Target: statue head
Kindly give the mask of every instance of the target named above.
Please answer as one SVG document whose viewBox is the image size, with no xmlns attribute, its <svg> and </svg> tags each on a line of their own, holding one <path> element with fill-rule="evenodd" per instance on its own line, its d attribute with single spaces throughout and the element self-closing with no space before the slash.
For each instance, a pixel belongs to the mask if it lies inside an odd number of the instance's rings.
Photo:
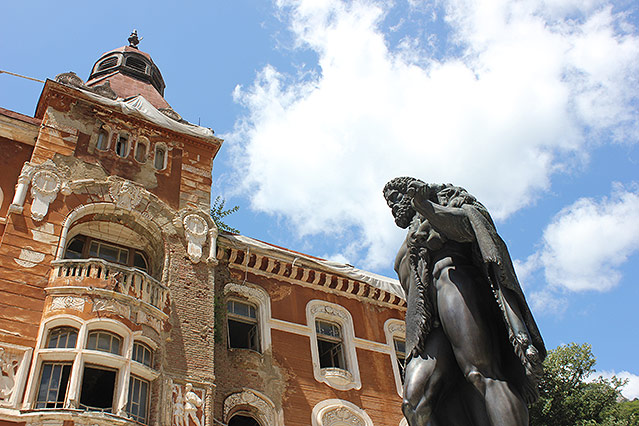
<svg viewBox="0 0 639 426">
<path fill-rule="evenodd" d="M 391 209 L 397 226 L 404 228 L 408 227 L 416 213 L 411 204 L 411 198 L 407 195 L 408 187 L 411 182 L 421 182 L 420 180 L 409 177 L 400 177 L 392 180 L 387 183 L 384 188 L 383 193 L 387 203 Z"/>
</svg>

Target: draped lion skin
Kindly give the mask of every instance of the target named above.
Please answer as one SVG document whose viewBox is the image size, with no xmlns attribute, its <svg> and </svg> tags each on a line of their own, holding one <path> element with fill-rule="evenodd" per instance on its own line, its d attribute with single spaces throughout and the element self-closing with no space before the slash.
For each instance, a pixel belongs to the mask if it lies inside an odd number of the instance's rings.
<svg viewBox="0 0 639 426">
<path fill-rule="evenodd" d="M 384 196 L 398 226 L 409 230 L 396 258 L 395 269 L 407 297 L 406 336 L 407 353 L 402 410 L 410 426 L 528 426 L 527 404 L 537 400 L 537 385 L 542 373 L 542 362 L 546 354 L 545 346 L 519 284 L 506 246 L 497 233 L 493 222 L 486 208 L 464 189 L 448 184 L 427 184 L 415 178 L 404 177 L 391 180 L 384 188 Z"/>
</svg>

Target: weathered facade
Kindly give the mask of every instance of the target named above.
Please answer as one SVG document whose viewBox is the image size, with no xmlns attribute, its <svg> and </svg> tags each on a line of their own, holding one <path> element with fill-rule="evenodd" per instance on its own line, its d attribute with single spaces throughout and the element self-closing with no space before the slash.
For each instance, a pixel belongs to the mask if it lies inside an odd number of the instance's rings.
<svg viewBox="0 0 639 426">
<path fill-rule="evenodd" d="M 392 280 L 243 237 L 219 232 L 209 214 L 212 163 L 223 142 L 212 131 L 185 122 L 163 98 L 164 80 L 151 58 L 133 44 L 101 55 L 86 84 L 71 72 L 46 82 L 33 118 L 0 108 L 0 190 L 0 233 L 0 425 L 217 425 L 400 425 L 401 366 L 405 304 L 397 285 Z"/>
</svg>

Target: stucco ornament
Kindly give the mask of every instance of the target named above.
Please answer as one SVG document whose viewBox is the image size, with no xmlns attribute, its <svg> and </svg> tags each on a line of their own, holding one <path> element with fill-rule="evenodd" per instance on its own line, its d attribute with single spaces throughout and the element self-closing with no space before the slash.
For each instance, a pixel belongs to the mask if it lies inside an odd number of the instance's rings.
<svg viewBox="0 0 639 426">
<path fill-rule="evenodd" d="M 31 208 L 31 217 L 37 221 L 41 221 L 47 214 L 50 203 L 54 201 L 62 185 L 61 179 L 53 172 L 46 170 L 42 170 L 35 173 L 31 180 L 31 194 L 33 198 L 33 202 Z"/>
<path fill-rule="evenodd" d="M 127 210 L 132 210 L 139 205 L 143 197 L 143 189 L 140 187 L 126 180 L 114 180 L 109 187 L 109 193 L 112 199 L 115 203 L 117 207 Z"/>
<path fill-rule="evenodd" d="M 86 299 L 81 297 L 69 296 L 60 296 L 53 298 L 50 307 L 51 311 L 55 310 L 64 309 L 70 309 L 82 312 L 84 309 Z"/>
<path fill-rule="evenodd" d="M 264 424 L 271 425 L 275 425 L 279 424 L 276 419 L 276 415 L 274 407 L 271 403 L 255 393 L 255 392 L 248 390 L 244 390 L 244 391 L 230 395 L 224 400 L 224 418 L 228 421 L 228 417 L 234 407 L 241 405 L 247 405 L 253 407 L 257 412 L 258 417 Z"/>
<path fill-rule="evenodd" d="M 207 222 L 200 216 L 196 214 L 187 214 L 183 220 L 183 224 L 188 245 L 187 246 L 187 252 L 190 259 L 193 263 L 198 263 L 202 256 L 202 249 L 207 237 L 209 228 Z"/>
<path fill-rule="evenodd" d="M 0 347 L 0 402 L 8 401 L 14 392 L 16 381 L 16 375 L 20 362 L 20 358 L 5 350 L 5 348 Z"/>
<path fill-rule="evenodd" d="M 16 345 L 4 343 L 0 343 L 0 407 L 6 407 L 17 408 L 19 403 L 17 399 L 21 398 L 25 383 L 29 362 L 31 358 L 32 349 Z"/>
<path fill-rule="evenodd" d="M 337 407 L 324 413 L 322 417 L 322 426 L 341 426 L 346 425 L 361 426 L 365 426 L 365 422 L 358 416 L 346 407 Z"/>
</svg>

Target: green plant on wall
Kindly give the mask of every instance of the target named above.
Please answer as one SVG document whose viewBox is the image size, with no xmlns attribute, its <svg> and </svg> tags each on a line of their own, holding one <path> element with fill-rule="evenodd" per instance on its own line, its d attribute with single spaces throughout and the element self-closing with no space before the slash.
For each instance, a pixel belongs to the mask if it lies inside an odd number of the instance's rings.
<svg viewBox="0 0 639 426">
<path fill-rule="evenodd" d="M 241 233 L 239 230 L 228 225 L 224 222 L 224 218 L 239 210 L 239 206 L 237 205 L 229 209 L 224 210 L 226 200 L 220 196 L 217 196 L 214 201 L 211 207 L 210 211 L 210 215 L 219 230 L 225 231 L 237 234 Z"/>
</svg>

